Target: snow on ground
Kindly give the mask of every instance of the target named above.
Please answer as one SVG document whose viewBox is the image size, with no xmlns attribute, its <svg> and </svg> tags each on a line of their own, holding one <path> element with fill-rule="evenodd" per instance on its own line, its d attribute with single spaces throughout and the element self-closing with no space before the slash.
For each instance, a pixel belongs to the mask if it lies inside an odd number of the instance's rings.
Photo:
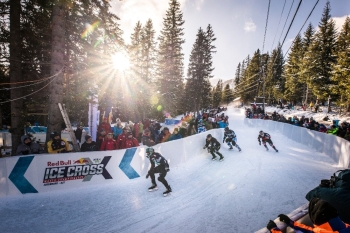
<svg viewBox="0 0 350 233">
<path fill-rule="evenodd" d="M 337 170 L 333 161 L 323 154 L 312 151 L 307 147 L 292 141 L 281 134 L 271 132 L 273 142 L 279 150 L 279 154 L 273 151 L 265 151 L 264 147 L 258 145 L 257 138 L 260 129 L 248 127 L 243 123 L 244 115 L 232 109 L 228 110 L 230 126 L 236 132 L 242 152 L 238 152 L 236 148 L 230 152 L 227 145 L 222 145 L 221 151 L 225 157 L 225 162 L 211 161 L 211 157 L 206 151 L 184 164 L 172 168 L 166 177 L 173 190 L 172 194 L 167 197 L 161 196 L 164 188 L 159 182 L 159 190 L 149 193 L 147 189 L 150 185 L 150 180 L 143 177 L 112 185 L 99 185 L 93 188 L 81 188 L 73 190 L 47 193 L 29 194 L 4 198 L 0 198 L 0 233 L 44 232 L 127 232 L 134 233 L 143 232 L 147 233 L 154 232 L 233 232 L 244 233 L 253 232 L 265 226 L 269 219 L 275 219 L 279 213 L 289 213 L 307 202 L 305 198 L 306 193 L 319 184 L 321 179 L 329 178 L 331 174 Z M 203 148 L 204 143 L 197 145 Z"/>
<path fill-rule="evenodd" d="M 284 109 L 273 107 L 266 107 L 266 111 L 268 114 L 272 114 L 275 110 L 278 114 L 285 116 L 288 120 L 288 117 L 298 116 L 299 119 L 301 116 L 305 116 L 307 118 L 313 117 L 315 120 L 319 122 L 327 125 L 331 125 L 333 124 L 333 120 L 340 120 L 339 123 L 344 122 L 346 122 L 345 121 L 350 123 L 350 115 L 349 113 L 345 113 L 339 114 L 339 110 L 328 113 L 326 112 L 319 112 L 315 113 L 314 111 L 310 111 L 310 107 L 305 111 L 302 110 L 301 107 L 296 107 L 296 109 Z M 329 119 L 330 120 L 326 121 L 323 120 L 327 115 Z M 327 106 L 322 109 L 327 110 Z"/>
</svg>

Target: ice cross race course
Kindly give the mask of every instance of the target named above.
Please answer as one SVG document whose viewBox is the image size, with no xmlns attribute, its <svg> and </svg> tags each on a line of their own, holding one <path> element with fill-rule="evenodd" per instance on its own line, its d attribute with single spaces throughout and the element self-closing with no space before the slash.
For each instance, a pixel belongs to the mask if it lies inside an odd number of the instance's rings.
<svg viewBox="0 0 350 233">
<path fill-rule="evenodd" d="M 313 149 L 287 137 L 277 130 L 269 131 L 262 123 L 257 127 L 249 123 L 240 109 L 229 108 L 227 112 L 229 119 L 229 127 L 235 131 L 238 139 L 237 143 L 243 150 L 239 153 L 236 147 L 231 151 L 226 144 L 221 144 L 220 151 L 226 159 L 221 162 L 211 160 L 211 155 L 203 148 L 207 132 L 181 139 L 181 143 L 191 145 L 183 148 L 168 147 L 166 142 L 155 148 L 157 153 L 160 149 L 162 155 L 168 159 L 167 153 L 176 154 L 180 157 L 185 153 L 191 156 L 173 166 L 170 158 L 170 171 L 166 177 L 173 190 L 171 195 L 163 197 L 164 186 L 158 181 L 158 191 L 148 192 L 148 188 L 151 184 L 150 179 L 144 178 L 150 162 L 142 156 L 145 166 L 139 176 L 114 182 L 67 188 L 63 185 L 56 185 L 55 191 L 10 195 L 0 197 L 0 233 L 15 232 L 117 232 L 165 232 L 169 233 L 190 232 L 232 232 L 245 233 L 257 231 L 265 226 L 269 219 L 275 219 L 279 213 L 289 213 L 308 202 L 305 198 L 307 192 L 317 186 L 321 179 L 328 179 L 340 166 L 323 151 L 317 152 Z M 267 152 L 263 146 L 259 146 L 257 138 L 260 130 L 264 130 L 272 136 L 272 140 L 279 152 L 275 152 L 272 148 Z M 222 143 L 224 129 L 208 131 Z M 114 179 L 113 169 L 120 169 L 107 163 L 106 168 Z M 102 158 L 105 152 L 98 152 Z M 90 157 L 95 152 L 85 154 Z M 13 185 L 10 181 L 8 185 Z"/>
</svg>

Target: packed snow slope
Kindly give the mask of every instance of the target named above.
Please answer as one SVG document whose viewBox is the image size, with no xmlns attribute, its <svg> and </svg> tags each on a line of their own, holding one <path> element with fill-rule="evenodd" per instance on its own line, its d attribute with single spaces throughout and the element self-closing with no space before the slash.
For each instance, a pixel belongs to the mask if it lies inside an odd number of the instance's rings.
<svg viewBox="0 0 350 233">
<path fill-rule="evenodd" d="M 229 152 L 227 144 L 222 144 L 221 151 L 225 157 L 224 162 L 212 161 L 206 150 L 184 164 L 173 167 L 166 177 L 174 192 L 168 197 L 161 196 L 165 188 L 158 182 L 159 191 L 147 192 L 151 182 L 143 177 L 132 180 L 111 185 L 99 185 L 92 188 L 81 188 L 68 191 L 52 192 L 0 198 L 0 233 L 14 232 L 18 233 L 25 232 L 128 232 L 132 233 L 145 232 L 177 232 L 231 232 L 244 233 L 253 232 L 265 226 L 269 219 L 275 219 L 279 213 L 288 213 L 306 203 L 305 194 L 320 183 L 320 179 L 329 178 L 332 173 L 336 171 L 335 162 L 323 154 L 312 151 L 308 148 L 289 139 L 278 133 L 271 133 L 273 141 L 279 151 L 265 151 L 264 147 L 258 144 L 257 137 L 260 129 L 248 127 L 244 124 L 244 114 L 230 107 L 228 111 L 230 127 L 236 132 L 242 152 L 238 152 L 236 148 Z M 197 147 L 204 147 L 204 142 Z"/>
</svg>

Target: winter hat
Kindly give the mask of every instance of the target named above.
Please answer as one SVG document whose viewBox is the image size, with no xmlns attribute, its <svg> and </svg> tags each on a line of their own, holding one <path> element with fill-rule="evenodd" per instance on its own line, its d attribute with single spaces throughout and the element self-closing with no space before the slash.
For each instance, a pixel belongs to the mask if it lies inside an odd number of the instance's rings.
<svg viewBox="0 0 350 233">
<path fill-rule="evenodd" d="M 310 218 L 312 222 L 316 225 L 321 225 L 329 221 L 329 220 L 338 216 L 338 213 L 336 209 L 331 205 L 327 202 L 321 199 L 317 198 L 312 198 L 309 203 L 309 205 L 308 209 Z"/>
<path fill-rule="evenodd" d="M 85 141 L 86 141 L 91 138 L 92 138 L 92 136 L 88 134 L 86 135 L 85 136 Z"/>
</svg>

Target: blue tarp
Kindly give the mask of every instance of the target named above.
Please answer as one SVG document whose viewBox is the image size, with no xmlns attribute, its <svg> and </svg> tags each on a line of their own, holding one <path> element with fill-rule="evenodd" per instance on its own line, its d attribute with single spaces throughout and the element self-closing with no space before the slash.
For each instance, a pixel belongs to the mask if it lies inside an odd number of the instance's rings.
<svg viewBox="0 0 350 233">
<path fill-rule="evenodd" d="M 181 122 L 181 120 L 172 119 L 166 118 L 165 120 L 165 124 L 168 125 L 172 125 L 177 124 Z"/>
</svg>

